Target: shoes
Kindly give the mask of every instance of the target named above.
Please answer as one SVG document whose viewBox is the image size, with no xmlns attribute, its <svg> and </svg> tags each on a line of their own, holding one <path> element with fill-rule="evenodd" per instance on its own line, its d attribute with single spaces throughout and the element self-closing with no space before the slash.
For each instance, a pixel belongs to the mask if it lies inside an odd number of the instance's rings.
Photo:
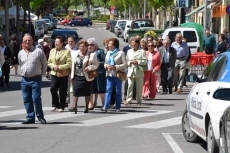
<svg viewBox="0 0 230 153">
<path fill-rule="evenodd" d="M 24 121 L 20 124 L 35 124 L 35 121 L 25 120 L 27 121 Z"/>
<path fill-rule="evenodd" d="M 172 91 L 169 91 L 169 94 L 172 94 Z"/>
<path fill-rule="evenodd" d="M 141 102 L 137 102 L 137 105 L 141 105 Z"/>
<path fill-rule="evenodd" d="M 177 92 L 178 89 L 176 88 L 174 88 L 174 92 Z"/>
<path fill-rule="evenodd" d="M 88 113 L 88 109 L 87 108 L 84 112 L 84 113 Z"/>
<path fill-rule="evenodd" d="M 102 111 L 107 112 L 109 110 L 107 109 L 102 107 L 101 110 Z"/>
<path fill-rule="evenodd" d="M 164 91 L 160 94 L 163 95 L 167 94 L 167 91 Z"/>
<path fill-rule="evenodd" d="M 64 112 L 64 110 L 62 109 L 57 110 L 60 112 Z"/>
<path fill-rule="evenodd" d="M 181 93 L 182 91 L 180 87 L 177 91 L 177 93 Z"/>
<path fill-rule="evenodd" d="M 157 89 L 158 94 L 160 91 L 159 86 Z"/>
<path fill-rule="evenodd" d="M 70 113 L 71 112 L 75 112 L 76 115 L 77 113 L 77 108 L 75 107 L 73 108 L 69 108 Z"/>
<path fill-rule="evenodd" d="M 93 109 L 97 106 L 97 102 L 94 102 L 93 107 L 87 108 L 90 110 L 95 110 Z"/>
<path fill-rule="evenodd" d="M 39 118 L 41 119 L 37 119 L 42 123 L 40 124 L 46 124 L 46 120 L 43 118 Z"/>
<path fill-rule="evenodd" d="M 144 96 L 141 98 L 145 100 L 148 99 L 148 96 L 144 97 L 146 96 Z"/>
<path fill-rule="evenodd" d="M 123 105 L 131 105 L 131 101 L 127 101 L 123 103 L 125 104 Z"/>
<path fill-rule="evenodd" d="M 54 111 L 58 108 L 54 107 L 52 107 L 51 111 L 53 112 Z"/>
<path fill-rule="evenodd" d="M 120 112 L 120 109 L 116 109 L 115 113 L 116 112 Z"/>
</svg>

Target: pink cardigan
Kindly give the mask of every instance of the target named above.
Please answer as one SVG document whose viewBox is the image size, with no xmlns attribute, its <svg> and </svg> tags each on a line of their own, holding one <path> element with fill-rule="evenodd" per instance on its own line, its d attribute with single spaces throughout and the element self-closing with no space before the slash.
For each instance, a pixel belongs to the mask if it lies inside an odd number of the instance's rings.
<svg viewBox="0 0 230 153">
<path fill-rule="evenodd" d="M 146 51 L 146 55 L 147 61 L 150 54 L 151 56 L 152 54 L 152 64 L 153 70 L 157 71 L 156 72 L 160 71 L 161 64 L 161 60 L 160 53 L 157 51 L 153 51 L 155 52 L 151 53 L 148 51 Z"/>
</svg>

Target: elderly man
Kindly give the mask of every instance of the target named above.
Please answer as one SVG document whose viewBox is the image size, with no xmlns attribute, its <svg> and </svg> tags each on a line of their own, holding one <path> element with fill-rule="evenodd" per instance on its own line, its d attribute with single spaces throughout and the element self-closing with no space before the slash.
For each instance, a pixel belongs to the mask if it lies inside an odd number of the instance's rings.
<svg viewBox="0 0 230 153">
<path fill-rule="evenodd" d="M 203 47 L 206 54 L 213 54 L 215 46 L 216 46 L 216 41 L 214 36 L 210 34 L 210 30 L 206 30 L 205 33 Z"/>
<path fill-rule="evenodd" d="M 173 47 L 176 51 L 177 55 L 176 64 L 175 62 L 174 77 L 174 84 L 175 88 L 174 91 L 178 93 L 180 93 L 182 91 L 183 83 L 185 75 L 186 65 L 186 60 L 189 54 L 189 50 L 188 46 L 186 42 L 182 42 L 182 35 L 181 33 L 177 33 L 175 38 L 175 42 L 172 43 L 171 47 Z M 179 80 L 177 76 L 178 76 L 179 73 Z"/>
<path fill-rule="evenodd" d="M 44 40 L 43 39 L 39 39 L 38 41 L 38 45 L 36 45 L 36 48 L 41 48 L 39 49 L 44 50 Z"/>
<path fill-rule="evenodd" d="M 174 74 L 174 69 L 177 56 L 177 54 L 174 48 L 172 47 L 170 47 L 171 41 L 170 39 L 164 39 L 163 42 L 163 47 L 160 48 L 159 51 L 161 55 L 161 62 L 162 60 L 161 69 L 161 77 L 163 89 L 163 93 L 161 94 L 167 94 L 168 91 L 170 95 L 171 93 L 172 95 L 172 85 Z"/>
<path fill-rule="evenodd" d="M 33 40 L 31 36 L 27 35 L 23 37 L 23 42 L 25 46 L 25 48 L 20 51 L 18 55 L 19 64 L 21 68 L 21 77 L 22 75 L 21 87 L 24 104 L 27 114 L 27 120 L 22 122 L 22 124 L 34 124 L 35 122 L 35 112 L 38 119 L 42 124 L 46 124 L 46 120 L 44 118 L 41 99 L 41 89 L 42 75 L 45 75 L 45 73 L 47 69 L 47 62 L 45 54 L 42 50 L 33 46 Z"/>
</svg>

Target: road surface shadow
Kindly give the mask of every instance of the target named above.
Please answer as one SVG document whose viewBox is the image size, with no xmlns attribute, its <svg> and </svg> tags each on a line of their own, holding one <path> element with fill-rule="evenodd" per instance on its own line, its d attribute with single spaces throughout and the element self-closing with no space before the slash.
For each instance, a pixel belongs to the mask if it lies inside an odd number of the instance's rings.
<svg viewBox="0 0 230 153">
<path fill-rule="evenodd" d="M 23 130 L 34 129 L 38 129 L 38 127 L 12 127 L 4 126 L 0 126 L 0 130 Z"/>
<path fill-rule="evenodd" d="M 5 87 L 1 88 L 0 92 L 1 92 L 16 91 L 21 90 L 21 81 L 10 81 L 9 86 L 11 87 Z M 50 87 L 50 81 L 48 80 L 44 81 L 42 81 L 42 88 L 45 88 Z"/>
</svg>

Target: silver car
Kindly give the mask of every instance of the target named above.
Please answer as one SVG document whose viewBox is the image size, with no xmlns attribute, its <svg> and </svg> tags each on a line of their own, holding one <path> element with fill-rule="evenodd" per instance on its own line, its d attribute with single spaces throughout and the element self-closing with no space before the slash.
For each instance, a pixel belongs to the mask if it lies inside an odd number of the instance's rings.
<svg viewBox="0 0 230 153">
<path fill-rule="evenodd" d="M 45 20 L 41 19 L 39 20 L 37 20 L 37 22 L 41 22 L 43 25 L 44 29 L 44 33 L 47 34 L 49 29 L 48 30 L 48 25 L 47 25 Z"/>
<path fill-rule="evenodd" d="M 120 37 L 118 36 L 122 34 L 122 30 L 120 25 L 123 24 L 124 24 L 128 21 L 126 20 L 118 20 L 114 28 L 114 32 L 117 37 Z"/>
</svg>

